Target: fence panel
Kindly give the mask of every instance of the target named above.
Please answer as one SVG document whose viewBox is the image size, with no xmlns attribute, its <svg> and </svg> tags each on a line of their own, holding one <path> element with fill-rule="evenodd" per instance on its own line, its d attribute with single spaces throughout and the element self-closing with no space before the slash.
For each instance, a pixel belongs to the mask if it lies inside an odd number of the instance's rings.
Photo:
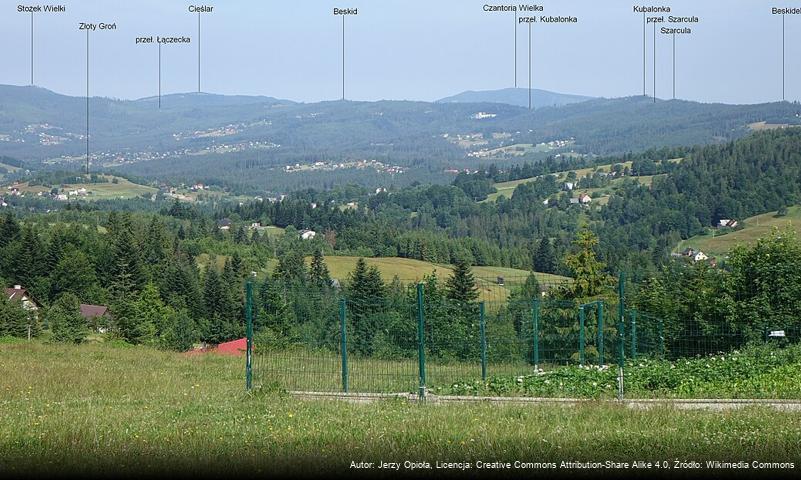
<svg viewBox="0 0 801 480">
<path fill-rule="evenodd" d="M 340 322 L 337 293 L 331 289 L 311 289 L 304 287 L 269 283 L 261 286 L 255 294 L 254 305 L 254 338 L 253 379 L 256 384 L 293 391 L 313 390 L 318 391 L 340 391 L 342 387 L 342 366 Z"/>
</svg>

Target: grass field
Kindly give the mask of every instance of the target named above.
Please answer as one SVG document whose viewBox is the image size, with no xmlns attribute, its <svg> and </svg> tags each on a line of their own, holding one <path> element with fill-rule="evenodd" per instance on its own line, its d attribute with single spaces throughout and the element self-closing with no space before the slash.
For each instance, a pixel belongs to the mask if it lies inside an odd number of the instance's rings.
<svg viewBox="0 0 801 480">
<path fill-rule="evenodd" d="M 404 282 L 419 280 L 435 271 L 438 277 L 443 281 L 452 275 L 453 269 L 448 265 L 440 265 L 413 259 L 390 257 L 364 258 L 368 266 L 376 266 L 386 282 L 390 282 L 395 275 Z M 491 300 L 503 300 L 507 298 L 510 292 L 510 288 L 513 284 L 517 285 L 529 275 L 528 271 L 510 268 L 501 267 L 482 266 L 472 268 L 480 291 L 480 299 Z M 325 260 L 332 278 L 345 280 L 355 267 L 358 257 L 346 256 L 326 256 Z M 536 273 L 538 280 L 543 284 L 557 284 L 570 280 L 566 277 L 542 273 Z M 497 276 L 503 276 L 508 282 L 505 286 L 497 285 Z"/>
<path fill-rule="evenodd" d="M 107 183 L 77 183 L 58 185 L 59 190 L 77 190 L 83 188 L 92 193 L 83 197 L 74 197 L 88 200 L 111 199 L 125 199 L 137 197 L 143 194 L 151 195 L 157 192 L 156 188 L 133 183 L 123 177 L 103 176 L 110 181 Z M 23 183 L 17 186 L 20 192 L 30 194 L 49 193 L 52 187 L 47 187 L 40 185 L 36 185 L 32 186 L 27 183 Z M 111 183 L 112 178 L 116 178 L 118 183 Z"/>
<path fill-rule="evenodd" d="M 365 261 L 368 266 L 376 266 L 385 282 L 389 283 L 396 276 L 405 283 L 422 280 L 424 276 L 436 271 L 437 277 L 443 281 L 452 275 L 453 269 L 448 265 L 440 265 L 413 259 L 390 257 L 366 257 Z M 512 287 L 521 284 L 527 277 L 530 272 L 513 268 L 486 266 L 477 266 L 472 268 L 480 294 L 480 300 L 503 301 L 509 296 Z M 344 281 L 355 268 L 358 258 L 353 256 L 326 256 L 325 260 L 332 278 Z M 542 286 L 561 284 L 571 280 L 566 277 L 544 273 L 535 273 Z M 276 260 L 270 260 L 265 268 L 260 271 L 258 276 L 260 280 L 272 272 L 277 264 Z M 210 262 L 210 255 L 201 253 L 195 260 L 201 270 L 206 268 Z M 218 270 L 222 269 L 226 261 L 229 257 L 225 255 L 216 255 L 216 266 Z M 497 276 L 505 277 L 505 285 L 501 286 L 497 284 Z M 311 263 L 311 257 L 307 257 L 307 262 Z"/>
<path fill-rule="evenodd" d="M 493 185 L 497 190 L 497 192 L 490 194 L 486 200 L 490 202 L 495 201 L 499 196 L 504 196 L 510 199 L 515 188 L 519 185 L 530 182 L 538 177 L 534 177 L 506 182 L 497 183 Z M 610 171 L 613 165 L 609 164 L 610 165 L 604 165 L 580 169 L 555 172 L 551 175 L 557 175 L 557 181 L 563 181 L 570 171 L 575 171 L 578 178 L 579 178 L 597 170 L 600 171 L 606 172 Z M 625 162 L 621 165 L 631 167 L 631 162 Z"/>
<path fill-rule="evenodd" d="M 317 475 L 323 472 L 347 472 L 351 461 L 427 461 L 431 462 L 522 461 L 690 460 L 801 461 L 801 415 L 758 408 L 727 412 L 683 411 L 663 407 L 640 412 L 609 404 L 575 406 L 415 405 L 395 400 L 363 405 L 324 401 L 300 401 L 277 393 L 245 394 L 243 387 L 243 359 L 217 356 L 190 357 L 138 347 L 121 348 L 108 344 L 57 346 L 34 342 L 0 346 L 0 477 L 23 474 L 89 474 L 93 475 L 170 473 L 182 476 L 285 473 Z"/>
<path fill-rule="evenodd" d="M 774 228 L 783 229 L 788 227 L 801 234 L 801 206 L 788 207 L 787 216 L 777 217 L 775 212 L 771 212 L 744 219 L 742 229 L 721 235 L 714 235 L 710 233 L 693 237 L 683 241 L 677 246 L 676 251 L 681 251 L 689 247 L 700 250 L 709 255 L 720 257 L 727 255 L 732 248 L 739 244 L 750 244 L 763 237 L 767 236 Z"/>
</svg>

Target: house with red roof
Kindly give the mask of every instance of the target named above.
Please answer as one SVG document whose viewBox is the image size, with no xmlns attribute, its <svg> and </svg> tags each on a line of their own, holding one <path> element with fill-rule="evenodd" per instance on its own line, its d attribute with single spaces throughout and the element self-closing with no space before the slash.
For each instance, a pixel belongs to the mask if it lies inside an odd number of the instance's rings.
<svg viewBox="0 0 801 480">
<path fill-rule="evenodd" d="M 107 332 L 106 321 L 109 317 L 109 311 L 108 306 L 87 304 L 80 304 L 80 312 L 81 314 L 93 328 L 97 329 L 101 333 Z"/>
<path fill-rule="evenodd" d="M 5 292 L 6 298 L 10 301 L 16 301 L 21 302 L 24 309 L 30 312 L 38 312 L 38 310 L 42 308 L 42 304 L 35 299 L 27 290 L 20 285 L 15 285 L 10 288 L 5 288 Z"/>
</svg>

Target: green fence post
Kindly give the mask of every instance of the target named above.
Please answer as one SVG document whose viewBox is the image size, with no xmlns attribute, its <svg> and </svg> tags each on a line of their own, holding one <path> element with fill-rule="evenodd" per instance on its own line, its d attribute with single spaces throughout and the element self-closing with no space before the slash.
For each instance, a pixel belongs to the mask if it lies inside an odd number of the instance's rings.
<svg viewBox="0 0 801 480">
<path fill-rule="evenodd" d="M 625 345 L 625 336 L 624 338 L 625 331 L 624 327 L 625 317 L 625 274 L 622 270 L 619 274 L 618 283 L 618 322 L 620 338 L 619 339 L 620 351 L 621 359 L 624 358 L 625 353 L 624 349 Z M 622 360 L 619 361 L 622 367 Z"/>
<path fill-rule="evenodd" d="M 630 313 L 631 321 L 631 354 L 632 358 L 636 359 L 637 355 L 637 311 L 633 309 Z"/>
<path fill-rule="evenodd" d="M 253 321 L 252 317 L 253 303 L 253 294 L 252 281 L 248 280 L 246 283 L 246 307 L 245 311 L 246 321 L 246 390 L 252 390 L 252 368 L 253 346 Z"/>
<path fill-rule="evenodd" d="M 340 299 L 339 306 L 340 331 L 341 337 L 341 366 L 342 386 L 343 392 L 348 393 L 349 389 L 349 375 L 348 364 L 347 341 L 347 331 L 346 322 L 347 318 L 346 311 L 347 302 L 344 298 Z"/>
<path fill-rule="evenodd" d="M 618 360 L 618 364 L 620 368 L 624 368 L 625 356 L 625 325 L 623 317 L 621 317 L 618 323 Z"/>
<path fill-rule="evenodd" d="M 424 308 L 423 283 L 418 283 L 417 288 L 417 302 L 418 324 L 418 356 L 419 378 L 419 388 L 418 395 L 420 400 L 425 400 L 426 378 L 425 351 L 424 344 L 424 335 L 425 321 Z"/>
<path fill-rule="evenodd" d="M 480 336 L 481 356 L 481 371 L 482 381 L 486 381 L 487 377 L 487 346 L 486 335 L 485 304 L 483 301 L 479 303 Z"/>
<path fill-rule="evenodd" d="M 539 361 L 539 332 L 540 310 L 540 299 L 535 299 L 532 303 L 533 339 L 532 337 L 533 347 L 533 361 L 535 369 L 538 369 Z"/>
<path fill-rule="evenodd" d="M 603 365 L 605 360 L 604 355 L 604 337 L 603 333 L 604 323 L 604 309 L 602 301 L 597 301 L 598 329 L 597 340 L 599 359 L 599 366 Z"/>
<path fill-rule="evenodd" d="M 584 366 L 585 360 L 585 325 L 586 321 L 585 312 L 585 305 L 580 305 L 579 310 L 579 360 L 580 366 Z"/>
</svg>

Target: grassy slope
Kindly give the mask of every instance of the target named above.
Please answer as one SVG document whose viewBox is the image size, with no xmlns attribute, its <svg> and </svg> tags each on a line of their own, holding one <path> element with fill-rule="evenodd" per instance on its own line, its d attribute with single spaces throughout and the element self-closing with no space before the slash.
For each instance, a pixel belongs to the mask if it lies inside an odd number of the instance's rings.
<svg viewBox="0 0 801 480">
<path fill-rule="evenodd" d="M 110 179 L 117 178 L 118 183 L 83 183 L 65 184 L 58 187 L 67 190 L 76 190 L 81 188 L 85 188 L 93 194 L 83 197 L 75 197 L 88 200 L 99 199 L 132 198 L 145 194 L 152 194 L 157 192 L 156 188 L 133 183 L 123 177 L 118 177 L 105 176 Z M 19 191 L 31 194 L 35 194 L 39 192 L 50 192 L 51 188 L 39 185 L 35 186 L 30 186 L 25 182 L 19 187 Z"/>
<path fill-rule="evenodd" d="M 378 258 L 364 258 L 368 266 L 375 265 L 378 269 L 385 281 L 390 282 L 395 275 L 404 282 L 422 280 L 424 275 L 428 275 L 435 271 L 438 277 L 443 281 L 452 274 L 452 268 L 447 265 L 439 265 L 418 260 L 392 257 L 380 257 Z M 504 300 L 510 293 L 509 287 L 522 282 L 530 273 L 526 271 L 510 268 L 486 266 L 472 268 L 480 291 L 480 298 L 484 300 Z M 358 257 L 342 256 L 326 256 L 325 260 L 332 277 L 342 280 L 346 279 L 348 275 L 355 267 Z M 565 277 L 543 273 L 536 273 L 537 277 L 541 284 L 553 284 L 569 280 Z M 499 275 L 505 278 L 506 286 L 497 286 L 496 279 Z"/>
<path fill-rule="evenodd" d="M 411 405 L 395 401 L 364 405 L 316 401 L 299 401 L 277 394 L 263 393 L 250 396 L 243 393 L 243 359 L 217 356 L 191 357 L 143 348 L 116 348 L 109 345 L 55 346 L 38 343 L 0 346 L 0 476 L 36 471 L 65 473 L 127 473 L 172 471 L 186 477 L 200 474 L 245 472 L 253 474 L 290 470 L 315 475 L 324 470 L 346 472 L 351 461 L 403 460 L 454 461 L 497 460 L 553 461 L 568 460 L 654 460 L 688 459 L 801 460 L 801 415 L 756 408 L 722 413 L 665 409 L 635 411 L 613 405 L 590 404 L 579 407 L 463 405 Z"/>
<path fill-rule="evenodd" d="M 535 177 L 505 182 L 497 183 L 493 185 L 498 191 L 489 195 L 485 202 L 490 202 L 495 201 L 498 197 L 503 196 L 510 198 L 518 185 L 531 182 Z M 609 172 L 613 164 L 594 167 L 572 170 L 576 172 L 578 179 L 590 173 L 596 171 Z M 630 177 L 635 179 L 646 186 L 650 186 L 655 176 L 643 176 L 639 177 Z M 590 194 L 594 191 L 610 189 L 614 188 L 615 184 L 622 182 L 622 179 L 612 180 L 612 185 L 599 189 L 582 189 L 581 192 L 585 192 Z M 570 170 L 553 173 L 558 177 L 558 182 L 564 182 Z M 681 157 L 674 159 L 669 159 L 668 162 L 674 163 L 682 161 Z M 623 167 L 631 167 L 632 162 L 622 162 Z"/>
<path fill-rule="evenodd" d="M 510 199 L 514 190 L 518 185 L 531 182 L 538 177 L 534 177 L 506 182 L 497 183 L 493 185 L 497 190 L 497 192 L 489 195 L 486 201 L 494 201 L 500 196 L 504 196 Z M 554 172 L 554 175 L 557 175 L 559 181 L 563 181 L 570 171 L 575 171 L 578 178 L 585 176 L 589 173 L 593 172 L 597 170 L 605 172 L 609 172 L 613 164 L 566 171 Z M 624 162 L 622 165 L 630 167 L 632 162 Z"/>
<path fill-rule="evenodd" d="M 739 244 L 750 244 L 770 233 L 772 229 L 777 228 L 781 229 L 790 227 L 801 235 L 801 206 L 788 207 L 788 214 L 783 217 L 775 217 L 776 212 L 771 212 L 744 219 L 742 229 L 724 235 L 714 236 L 710 234 L 696 236 L 678 243 L 677 252 L 689 247 L 695 248 L 714 256 L 724 256 L 735 246 Z"/>
<path fill-rule="evenodd" d="M 429 275 L 435 271 L 439 279 L 445 281 L 452 273 L 452 267 L 445 265 L 439 265 L 418 260 L 393 257 L 364 258 L 368 266 L 376 266 L 385 282 L 390 282 L 396 276 L 405 283 L 415 282 L 423 279 L 424 275 Z M 488 301 L 501 301 L 506 299 L 511 292 L 510 288 L 523 282 L 529 274 L 527 271 L 503 267 L 484 266 L 472 268 L 480 294 L 480 299 Z M 355 267 L 358 257 L 348 256 L 326 256 L 325 261 L 329 269 L 331 277 L 342 281 L 346 280 Z M 542 286 L 560 284 L 570 280 L 569 278 L 545 273 L 535 273 Z M 195 259 L 201 270 L 206 268 L 210 261 L 210 255 L 202 254 Z M 277 260 L 268 261 L 267 267 L 260 272 L 259 279 L 263 279 L 266 274 L 271 273 L 277 264 Z M 228 256 L 224 255 L 216 255 L 216 269 L 222 269 Z M 505 277 L 505 286 L 497 285 L 497 276 Z M 311 262 L 311 257 L 307 257 L 307 262 Z"/>
</svg>

